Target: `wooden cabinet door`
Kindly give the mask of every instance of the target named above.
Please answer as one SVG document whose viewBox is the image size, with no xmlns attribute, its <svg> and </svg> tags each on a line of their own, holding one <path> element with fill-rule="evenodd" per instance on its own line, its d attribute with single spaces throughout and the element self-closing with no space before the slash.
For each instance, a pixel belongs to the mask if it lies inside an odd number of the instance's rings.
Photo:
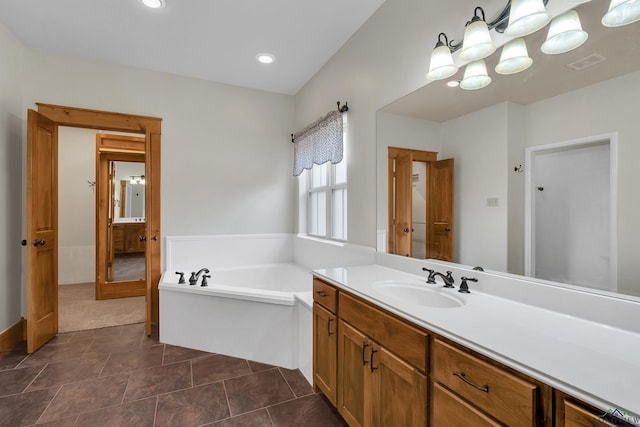
<svg viewBox="0 0 640 427">
<path fill-rule="evenodd" d="M 454 159 L 446 159 L 428 163 L 429 173 L 429 208 L 429 236 L 430 246 L 428 250 L 427 258 L 431 258 L 448 261 L 453 261 L 453 219 L 454 211 L 453 207 L 454 183 Z"/>
<path fill-rule="evenodd" d="M 372 387 L 369 373 L 370 367 L 370 355 L 371 345 L 367 336 L 340 319 L 339 328 L 338 357 L 339 364 L 338 397 L 338 411 L 351 427 L 370 425 L 365 420 L 372 417 L 366 414 L 367 389 Z"/>
<path fill-rule="evenodd" d="M 374 346 L 370 363 L 375 385 L 374 392 L 371 402 L 373 416 L 371 425 L 378 426 L 411 427 L 426 427 L 427 411 L 427 378 L 415 368 L 403 361 L 383 347 Z"/>
<path fill-rule="evenodd" d="M 318 304 L 314 302 L 313 311 L 313 370 L 314 390 L 323 392 L 330 402 L 336 407 L 337 402 L 336 398 L 337 368 L 337 320 L 336 316 Z"/>
</svg>

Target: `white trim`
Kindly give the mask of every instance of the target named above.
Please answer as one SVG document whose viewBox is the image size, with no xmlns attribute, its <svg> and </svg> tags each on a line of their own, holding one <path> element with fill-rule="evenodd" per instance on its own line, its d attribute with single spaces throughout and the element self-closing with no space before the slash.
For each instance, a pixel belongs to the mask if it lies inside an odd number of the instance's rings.
<svg viewBox="0 0 640 427">
<path fill-rule="evenodd" d="M 525 148 L 525 223 L 524 272 L 525 276 L 533 277 L 535 270 L 535 237 L 535 207 L 532 196 L 533 190 L 532 184 L 535 180 L 534 159 L 536 155 L 552 150 L 566 148 L 570 149 L 598 142 L 608 141 L 609 145 L 610 171 L 610 261 L 611 265 L 609 291 L 617 292 L 618 248 L 618 142 L 618 132 L 608 133 L 549 144 Z"/>
</svg>

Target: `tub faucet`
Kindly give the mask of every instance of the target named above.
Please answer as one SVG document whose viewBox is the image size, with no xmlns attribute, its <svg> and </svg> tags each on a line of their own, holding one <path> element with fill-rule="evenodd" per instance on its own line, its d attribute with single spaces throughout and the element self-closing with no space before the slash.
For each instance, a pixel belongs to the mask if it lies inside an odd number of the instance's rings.
<svg viewBox="0 0 640 427">
<path fill-rule="evenodd" d="M 198 280 L 202 274 L 203 273 L 208 274 L 210 271 L 206 268 L 201 268 L 197 273 L 195 272 L 191 272 L 191 276 L 189 280 L 189 285 L 194 286 L 192 285 L 196 285 Z"/>
</svg>

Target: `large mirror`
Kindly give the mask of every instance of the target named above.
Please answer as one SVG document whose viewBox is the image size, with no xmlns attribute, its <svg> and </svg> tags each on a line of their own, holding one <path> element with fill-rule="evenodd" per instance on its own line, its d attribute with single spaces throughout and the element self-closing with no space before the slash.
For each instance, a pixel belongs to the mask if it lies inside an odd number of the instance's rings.
<svg viewBox="0 0 640 427">
<path fill-rule="evenodd" d="M 640 297 L 640 223 L 637 219 L 640 205 L 636 184 L 640 181 L 640 173 L 635 163 L 640 156 L 640 127 L 637 122 L 640 94 L 640 22 L 617 28 L 605 28 L 600 21 L 610 2 L 592 1 L 576 7 L 584 29 L 589 35 L 587 42 L 577 49 L 561 55 L 545 55 L 539 52 L 547 33 L 546 28 L 525 38 L 534 63 L 528 70 L 514 75 L 497 75 L 493 70 L 500 56 L 500 49 L 485 61 L 493 82 L 483 90 L 469 91 L 448 87 L 445 80 L 432 82 L 380 110 L 377 115 L 377 212 L 378 250 L 388 251 L 389 215 L 389 146 L 436 152 L 440 158 L 452 158 L 455 162 L 454 183 L 453 262 L 516 274 L 527 274 L 547 280 Z M 537 235 L 545 227 L 535 222 L 543 216 L 538 206 L 554 198 L 563 203 L 548 210 L 545 217 L 557 227 L 544 238 Z M 599 205 L 607 217 L 593 222 L 577 215 L 593 205 Z M 604 155 L 604 171 L 583 154 L 592 149 Z M 558 264 L 559 272 L 544 275 L 541 266 L 545 257 Z M 555 164 L 557 169 L 552 175 L 544 175 L 545 164 Z M 583 208 L 567 207 L 574 199 L 582 199 Z M 570 181 L 578 168 L 583 175 L 579 182 Z M 607 235 L 600 244 L 594 237 L 603 230 Z M 603 264 L 609 272 L 591 269 L 596 264 Z M 450 80 L 462 78 L 463 67 Z M 597 180 L 596 185 L 582 183 L 588 178 Z M 544 239 L 549 240 L 547 249 L 541 249 Z M 561 186 L 566 196 L 556 197 Z M 568 225 L 559 221 L 563 213 Z"/>
<path fill-rule="evenodd" d="M 145 255 L 146 243 L 141 239 L 145 234 L 145 162 L 123 161 L 110 161 L 109 166 L 113 174 L 112 190 L 110 200 L 110 214 L 113 219 L 109 227 L 108 242 L 110 259 L 108 264 L 107 282 L 118 282 L 145 279 Z"/>
</svg>

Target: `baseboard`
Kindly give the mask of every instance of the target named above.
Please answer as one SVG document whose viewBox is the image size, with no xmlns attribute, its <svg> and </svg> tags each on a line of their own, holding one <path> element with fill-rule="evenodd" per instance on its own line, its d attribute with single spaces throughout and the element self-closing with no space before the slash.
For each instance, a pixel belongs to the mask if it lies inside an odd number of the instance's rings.
<svg viewBox="0 0 640 427">
<path fill-rule="evenodd" d="M 10 350 L 14 348 L 21 342 L 25 340 L 26 334 L 26 321 L 22 316 L 16 323 L 8 328 L 4 331 L 0 333 L 0 351 L 5 351 Z"/>
</svg>

